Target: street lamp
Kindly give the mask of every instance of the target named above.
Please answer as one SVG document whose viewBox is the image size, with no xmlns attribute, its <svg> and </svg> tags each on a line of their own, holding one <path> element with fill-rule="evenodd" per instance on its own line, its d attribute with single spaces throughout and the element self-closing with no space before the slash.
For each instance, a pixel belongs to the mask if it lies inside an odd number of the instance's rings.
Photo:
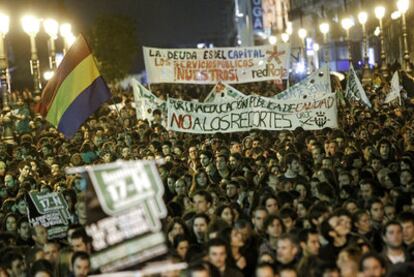
<svg viewBox="0 0 414 277">
<path fill-rule="evenodd" d="M 369 67 L 368 48 L 368 43 L 366 29 L 366 23 L 368 19 L 368 14 L 364 11 L 363 11 L 358 14 L 358 20 L 362 27 L 363 37 L 363 50 L 364 66 L 362 74 L 362 82 L 365 84 L 369 83 L 371 79 Z"/>
<path fill-rule="evenodd" d="M 409 73 L 413 72 L 412 71 L 410 64 L 410 60 L 408 44 L 407 36 L 408 38 L 407 30 L 406 19 L 405 15 L 409 7 L 409 0 L 398 0 L 397 3 L 397 7 L 399 12 L 401 13 L 402 31 L 403 40 L 404 52 L 403 56 L 405 64 L 405 71 Z"/>
<path fill-rule="evenodd" d="M 268 41 L 269 39 L 269 43 L 272 45 L 275 45 L 277 42 L 277 37 L 273 35 L 271 35 L 270 37 L 269 35 Z"/>
<path fill-rule="evenodd" d="M 56 68 L 56 59 L 55 40 L 57 39 L 58 33 L 59 25 L 57 21 L 53 19 L 46 19 L 43 23 L 44 28 L 46 32 L 49 36 L 50 37 L 49 42 L 49 65 L 51 70 L 54 71 Z"/>
<path fill-rule="evenodd" d="M 325 63 L 329 64 L 329 50 L 327 42 L 327 34 L 329 33 L 330 27 L 329 23 L 326 22 L 319 24 L 319 28 L 321 32 L 323 35 L 323 42 L 325 46 L 325 52 L 324 59 Z"/>
<path fill-rule="evenodd" d="M 34 87 L 34 98 L 35 102 L 39 101 L 40 99 L 41 86 L 39 66 L 39 61 L 37 53 L 36 43 L 35 39 L 40 27 L 40 20 L 33 16 L 27 15 L 22 18 L 22 24 L 24 32 L 28 34 L 30 38 L 31 52 L 31 58 L 30 63 L 31 69 L 31 73 L 33 77 Z"/>
<path fill-rule="evenodd" d="M 347 41 L 348 49 L 348 56 L 349 62 L 351 65 L 352 61 L 351 45 L 350 36 L 350 31 L 348 30 L 354 26 L 354 22 L 353 22 L 352 18 L 344 18 L 343 20 L 342 18 L 341 24 L 343 28 L 346 32 Z"/>
<path fill-rule="evenodd" d="M 381 70 L 383 74 L 383 75 L 386 79 L 389 75 L 388 72 L 388 67 L 386 63 L 385 46 L 384 42 L 383 27 L 383 22 L 382 20 L 385 14 L 385 8 L 382 6 L 377 6 L 375 9 L 375 15 L 378 20 L 379 20 L 380 27 L 379 31 L 380 31 L 379 37 L 380 35 L 381 53 L 380 51 L 381 65 Z"/>
<path fill-rule="evenodd" d="M 60 25 L 60 33 L 61 35 L 64 39 L 64 54 L 66 54 L 70 47 L 73 43 L 75 40 L 75 38 L 72 32 L 72 27 L 70 23 L 64 23 Z"/>
<path fill-rule="evenodd" d="M 288 42 L 290 37 L 288 33 L 282 33 L 281 36 L 282 41 L 286 43 L 287 42 Z"/>
<path fill-rule="evenodd" d="M 306 29 L 302 28 L 301 27 L 298 31 L 298 35 L 301 40 L 302 44 L 303 42 L 303 47 L 301 47 L 302 57 L 302 62 L 305 68 L 307 68 L 307 62 L 306 52 L 305 47 L 306 49 L 306 42 L 305 40 L 307 36 L 307 32 Z"/>
</svg>

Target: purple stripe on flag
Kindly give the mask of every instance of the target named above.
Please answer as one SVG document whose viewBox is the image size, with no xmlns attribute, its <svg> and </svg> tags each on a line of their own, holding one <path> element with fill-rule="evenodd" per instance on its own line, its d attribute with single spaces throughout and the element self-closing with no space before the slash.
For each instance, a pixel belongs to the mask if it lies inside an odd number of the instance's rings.
<svg viewBox="0 0 414 277">
<path fill-rule="evenodd" d="M 92 82 L 90 86 L 85 89 L 71 104 L 64 113 L 58 125 L 58 130 L 64 134 L 66 138 L 70 138 L 76 133 L 78 129 L 86 120 L 89 116 L 93 113 L 106 101 L 111 98 L 111 94 L 106 84 L 101 76 Z"/>
</svg>

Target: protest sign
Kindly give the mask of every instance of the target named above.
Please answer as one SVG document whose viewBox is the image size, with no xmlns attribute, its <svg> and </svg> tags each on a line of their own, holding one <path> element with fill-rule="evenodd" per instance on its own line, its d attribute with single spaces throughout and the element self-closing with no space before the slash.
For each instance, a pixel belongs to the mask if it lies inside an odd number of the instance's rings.
<svg viewBox="0 0 414 277">
<path fill-rule="evenodd" d="M 67 203 L 64 197 L 61 193 L 55 192 L 46 193 L 44 192 L 30 192 L 26 198 L 28 205 L 28 213 L 29 221 L 32 226 L 43 225 L 47 230 L 49 239 L 65 238 L 67 234 L 66 234 L 69 224 L 69 218 L 70 216 Z"/>
<path fill-rule="evenodd" d="M 161 114 L 166 114 L 166 101 L 164 101 L 155 96 L 152 92 L 147 89 L 136 80 L 133 79 L 129 82 L 133 90 L 137 119 L 147 119 L 150 123 L 153 119 L 153 112 L 157 109 L 161 111 Z"/>
<path fill-rule="evenodd" d="M 93 269 L 99 269 L 103 272 L 110 272 L 127 268 L 166 253 L 165 237 L 161 231 L 160 219 L 168 214 L 162 198 L 164 188 L 156 167 L 155 162 L 139 161 L 119 161 L 113 163 L 84 168 L 88 174 L 90 180 L 93 185 L 88 187 L 88 193 L 86 194 L 87 216 L 86 232 L 92 239 L 92 249 L 91 263 Z"/>
<path fill-rule="evenodd" d="M 397 99 L 399 100 L 399 105 L 401 105 L 401 92 L 400 94 L 401 89 L 400 87 L 398 71 L 396 71 L 393 76 L 391 80 L 391 87 L 389 92 L 386 96 L 384 103 L 389 103 Z"/>
<path fill-rule="evenodd" d="M 315 130 L 327 127 L 333 128 L 337 128 L 337 110 L 335 94 L 329 94 L 321 98 L 298 101 L 299 100 L 278 100 L 257 96 L 250 96 L 228 102 L 216 103 L 196 103 L 174 99 L 168 99 L 168 129 L 174 131 L 203 134 L 220 132 L 224 133 L 233 132 L 248 131 L 252 129 L 273 130 L 293 130 L 298 127 L 302 127 L 306 130 Z"/>
<path fill-rule="evenodd" d="M 326 94 L 331 93 L 331 84 L 330 79 L 329 68 L 326 64 L 319 69 L 315 71 L 306 78 L 273 97 L 275 99 L 283 100 L 292 99 L 306 99 L 310 97 L 313 98 L 318 98 Z"/>
<path fill-rule="evenodd" d="M 217 83 L 212 90 L 207 96 L 204 102 L 218 102 L 229 101 L 240 98 L 245 97 L 247 96 L 243 94 L 243 93 L 232 87 L 226 84 L 221 83 Z"/>
<path fill-rule="evenodd" d="M 288 75 L 290 52 L 290 45 L 286 43 L 281 43 L 274 45 L 269 45 L 253 47 L 235 48 L 188 49 L 177 49 L 143 48 L 145 65 L 149 83 L 183 83 L 214 84 L 221 82 L 230 84 L 237 83 L 256 82 L 261 81 L 286 79 Z"/>
<path fill-rule="evenodd" d="M 351 62 L 350 67 L 348 74 L 348 79 L 345 93 L 345 97 L 352 101 L 361 102 L 367 106 L 367 107 L 371 108 L 371 104 L 367 96 L 366 95 L 361 83 L 353 67 L 352 63 Z"/>
</svg>

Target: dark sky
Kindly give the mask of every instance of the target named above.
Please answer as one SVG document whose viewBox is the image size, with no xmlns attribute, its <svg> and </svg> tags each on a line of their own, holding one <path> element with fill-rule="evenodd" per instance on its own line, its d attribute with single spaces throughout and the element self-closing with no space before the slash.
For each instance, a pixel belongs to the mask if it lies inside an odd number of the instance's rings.
<svg viewBox="0 0 414 277">
<path fill-rule="evenodd" d="M 138 47 L 144 46 L 163 47 L 196 47 L 198 42 L 210 42 L 217 46 L 233 46 L 236 40 L 236 31 L 234 23 L 234 0 L 0 0 L 0 9 L 4 9 L 10 14 L 11 20 L 10 32 L 5 40 L 9 50 L 10 62 L 13 67 L 12 75 L 14 86 L 19 89 L 31 85 L 31 80 L 29 64 L 30 54 L 30 48 L 28 36 L 22 32 L 20 24 L 20 17 L 29 11 L 33 11 L 40 17 L 54 16 L 58 21 L 66 20 L 74 24 L 74 33 L 87 32 L 93 25 L 97 17 L 101 15 L 121 15 L 131 17 L 136 23 L 137 35 L 139 43 Z M 46 35 L 40 31 L 37 40 L 42 71 L 46 70 L 48 65 Z M 143 69 L 141 56 L 139 57 L 134 70 Z M 59 51 L 63 45 L 59 39 L 56 44 Z"/>
</svg>

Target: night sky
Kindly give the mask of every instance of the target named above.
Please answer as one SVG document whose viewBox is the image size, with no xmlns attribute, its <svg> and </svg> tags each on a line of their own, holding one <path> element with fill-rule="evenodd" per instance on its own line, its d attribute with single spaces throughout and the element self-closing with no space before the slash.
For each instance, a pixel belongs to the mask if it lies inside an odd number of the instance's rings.
<svg viewBox="0 0 414 277">
<path fill-rule="evenodd" d="M 234 0 L 4 0 L 0 2 L 0 7 L 11 15 L 10 32 L 5 40 L 8 47 L 10 63 L 13 68 L 12 75 L 12 87 L 20 89 L 31 84 L 30 67 L 29 69 L 30 49 L 28 36 L 21 31 L 20 18 L 28 10 L 33 11 L 40 17 L 53 16 L 59 21 L 67 20 L 73 24 L 75 35 L 80 32 L 87 33 L 99 15 L 120 15 L 130 17 L 136 24 L 138 43 L 139 50 L 142 46 L 165 47 L 196 47 L 197 43 L 202 42 L 212 43 L 216 46 L 233 46 L 236 40 L 237 32 L 234 23 Z M 42 71 L 46 70 L 48 65 L 46 37 L 43 31 L 39 33 L 37 41 Z M 138 57 L 134 71 L 143 70 L 142 57 Z M 57 42 L 58 51 L 63 46 L 59 38 Z"/>
</svg>

